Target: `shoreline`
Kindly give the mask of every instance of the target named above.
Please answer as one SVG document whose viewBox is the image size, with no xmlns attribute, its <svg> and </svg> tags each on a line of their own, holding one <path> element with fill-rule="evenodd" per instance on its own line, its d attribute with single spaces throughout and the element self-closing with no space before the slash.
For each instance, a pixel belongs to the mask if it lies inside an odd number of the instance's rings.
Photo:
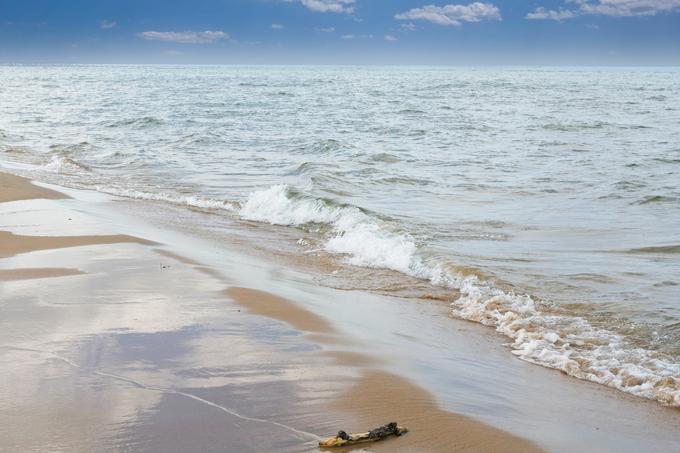
<svg viewBox="0 0 680 453">
<path fill-rule="evenodd" d="M 300 441 L 300 432 L 324 438 L 340 429 L 361 431 L 396 419 L 412 429 L 407 436 L 367 446 L 373 451 L 542 451 L 535 443 L 471 418 L 441 409 L 435 397 L 414 382 L 372 366 L 371 355 L 338 348 L 359 340 L 340 334 L 328 320 L 277 294 L 237 287 L 216 277 L 207 265 L 176 257 L 154 251 L 163 242 L 128 234 L 100 234 L 96 227 L 88 234 L 71 235 L 69 207 L 49 204 L 66 218 L 57 220 L 44 206 L 67 196 L 12 175 L 0 173 L 1 203 L 11 203 L 18 209 L 30 203 L 31 234 L 2 229 L 0 240 L 1 278 L 6 299 L 2 308 L 10 313 L 3 322 L 3 358 L 9 393 L 4 395 L 3 436 L 14 449 L 44 449 L 51 445 L 82 451 L 100 447 L 146 445 L 152 450 L 177 451 L 187 448 L 262 450 L 280 446 L 285 451 L 314 451 L 310 440 Z M 209 414 L 216 409 L 244 422 L 267 426 L 240 430 L 232 420 L 222 425 Z M 106 408 L 97 403 L 101 394 L 116 407 L 125 402 L 133 407 Z M 26 422 L 44 429 L 36 436 L 21 428 Z M 100 345 L 96 356 L 80 354 L 91 343 Z M 279 393 L 281 385 L 295 389 L 292 393 Z M 253 314 L 229 309 L 231 303 Z M 57 229 L 63 234 L 39 234 Z M 195 350 L 187 353 L 187 338 Z M 225 351 L 240 353 L 225 358 Z M 167 364 L 171 356 L 178 364 Z M 262 395 L 273 399 L 262 402 Z"/>
<path fill-rule="evenodd" d="M 188 236 L 231 236 L 237 239 L 229 244 L 249 255 L 258 254 L 266 261 L 275 258 L 280 267 L 291 267 L 314 276 L 321 286 L 346 290 L 356 290 L 409 299 L 429 299 L 447 302 L 453 317 L 477 322 L 503 334 L 498 340 L 507 347 L 507 351 L 530 363 L 564 372 L 574 377 L 655 401 L 667 406 L 678 407 L 678 365 L 673 352 L 674 327 L 661 324 L 653 331 L 659 312 L 651 313 L 650 324 L 635 321 L 632 330 L 617 318 L 597 315 L 598 307 L 576 292 L 562 300 L 534 291 L 528 286 L 510 284 L 510 279 L 497 281 L 482 271 L 485 265 L 460 266 L 454 261 L 467 262 L 465 258 L 442 261 L 443 271 L 439 274 L 437 260 L 425 267 L 436 274 L 415 277 L 412 271 L 380 262 L 375 269 L 371 263 L 356 263 L 354 252 L 328 251 L 326 241 L 334 236 L 347 236 L 340 232 L 318 232 L 334 224 L 323 224 L 323 216 L 313 216 L 309 226 L 285 223 L 265 216 L 259 220 L 248 220 L 251 216 L 241 213 L 248 203 L 233 197 L 226 199 L 189 195 L 169 196 L 163 191 L 113 190 L 111 185 L 98 185 L 92 180 L 70 180 L 70 170 L 42 171 L 40 166 L 17 163 L 13 171 L 28 177 L 36 175 L 53 184 L 69 186 L 79 196 L 116 199 L 127 205 L 133 203 L 188 220 L 193 227 L 202 231 L 199 235 L 166 215 L 156 223 L 159 230 L 170 229 Z M 652 285 L 652 278 L 625 274 L 623 281 L 636 281 L 672 292 L 674 275 Z M 573 281 L 566 288 L 598 292 L 585 282 L 599 277 L 587 274 L 570 274 Z M 292 214 L 308 206 L 295 204 L 296 197 L 266 199 L 260 206 L 265 214 L 269 203 L 281 209 L 279 202 L 292 203 Z M 373 250 L 373 238 L 353 240 L 361 255 L 364 245 Z M 647 306 L 643 297 L 632 309 L 621 313 L 624 318 Z M 415 253 L 411 262 L 418 270 L 421 266 L 420 255 Z M 140 217 L 146 219 L 155 213 L 138 210 Z M 199 255 L 199 261 L 213 264 L 211 255 L 206 259 Z M 508 253 L 509 269 L 516 265 Z M 660 345 L 646 337 L 663 339 Z M 109 212 L 99 211 L 98 215 L 109 218 Z M 318 230 L 314 219 L 322 221 L 322 226 Z M 664 272 L 672 271 L 673 266 L 663 266 Z M 663 302 L 673 294 L 655 299 Z M 377 256 L 391 249 L 382 247 Z M 250 195 L 264 192 L 256 189 Z M 557 235 L 568 234 L 568 228 Z M 195 222 L 200 217 L 207 223 Z M 118 224 L 124 231 L 129 226 Z M 263 191 L 271 192 L 277 185 Z"/>
</svg>

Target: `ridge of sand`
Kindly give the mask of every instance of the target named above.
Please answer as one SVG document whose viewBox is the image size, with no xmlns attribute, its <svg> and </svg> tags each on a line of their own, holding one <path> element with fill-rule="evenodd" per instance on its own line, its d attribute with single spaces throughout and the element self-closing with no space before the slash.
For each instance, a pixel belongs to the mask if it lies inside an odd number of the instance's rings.
<svg viewBox="0 0 680 453">
<path fill-rule="evenodd" d="M 64 199 L 71 198 L 66 195 L 56 191 L 38 186 L 34 184 L 28 179 L 10 174 L 0 172 L 0 203 L 5 202 L 33 199 Z"/>
<path fill-rule="evenodd" d="M 11 281 L 35 279 L 56 277 L 78 275 L 84 274 L 85 273 L 77 269 L 65 268 L 19 268 L 17 269 L 0 269 L 0 281 Z"/>
<path fill-rule="evenodd" d="M 105 235 L 83 236 L 31 236 L 17 235 L 10 232 L 0 231 L 0 258 L 8 257 L 33 251 L 64 248 L 91 245 L 119 243 L 134 243 L 150 245 L 155 243 L 150 241 L 127 235 Z"/>
<path fill-rule="evenodd" d="M 316 333 L 330 334 L 335 332 L 333 326 L 325 319 L 313 313 L 282 297 L 266 292 L 248 288 L 236 287 L 230 287 L 223 292 L 234 300 L 237 304 L 245 308 L 251 313 L 271 318 L 285 322 L 298 330 Z"/>
<path fill-rule="evenodd" d="M 6 231 L 0 231 L 0 258 L 3 258 L 34 251 L 52 249 L 90 245 L 120 243 L 136 243 L 150 245 L 155 243 L 128 235 L 92 235 L 70 236 L 33 236 L 19 235 Z M 35 199 L 65 199 L 70 197 L 61 193 L 50 189 L 39 187 L 26 178 L 6 173 L 0 172 L 0 203 L 5 202 Z"/>
</svg>

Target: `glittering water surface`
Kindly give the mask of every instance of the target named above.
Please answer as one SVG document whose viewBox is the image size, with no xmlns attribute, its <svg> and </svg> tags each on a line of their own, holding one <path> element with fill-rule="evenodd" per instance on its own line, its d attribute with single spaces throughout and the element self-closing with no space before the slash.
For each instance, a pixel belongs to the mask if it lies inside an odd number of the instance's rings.
<svg viewBox="0 0 680 453">
<path fill-rule="evenodd" d="M 680 72 L 676 69 L 475 69 L 412 68 L 87 66 L 0 67 L 0 159 L 34 165 L 32 172 L 40 179 L 137 198 L 179 203 L 238 219 L 261 222 L 263 236 L 275 234 L 266 224 L 286 225 L 300 238 L 295 248 L 302 256 L 312 250 L 357 268 L 343 277 L 347 287 L 362 287 L 362 280 L 376 277 L 366 269 L 388 269 L 377 286 L 385 292 L 400 287 L 399 281 L 420 281 L 450 296 L 453 315 L 492 326 L 509 338 L 513 353 L 526 360 L 671 405 L 680 405 Z"/>
</svg>

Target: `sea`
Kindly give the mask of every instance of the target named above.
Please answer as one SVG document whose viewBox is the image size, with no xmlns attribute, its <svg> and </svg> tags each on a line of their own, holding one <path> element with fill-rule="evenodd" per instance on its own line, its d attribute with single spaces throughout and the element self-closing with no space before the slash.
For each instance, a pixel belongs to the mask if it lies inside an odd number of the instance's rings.
<svg viewBox="0 0 680 453">
<path fill-rule="evenodd" d="M 200 221 L 246 231 L 253 242 L 318 273 L 320 284 L 448 304 L 450 317 L 479 323 L 497 331 L 509 353 L 523 360 L 671 406 L 680 407 L 680 68 L 523 68 L 268 66 L 58 65 L 50 66 L 0 66 L 0 162 L 39 181 L 98 191 L 144 203 L 168 204 L 201 213 Z"/>
</svg>

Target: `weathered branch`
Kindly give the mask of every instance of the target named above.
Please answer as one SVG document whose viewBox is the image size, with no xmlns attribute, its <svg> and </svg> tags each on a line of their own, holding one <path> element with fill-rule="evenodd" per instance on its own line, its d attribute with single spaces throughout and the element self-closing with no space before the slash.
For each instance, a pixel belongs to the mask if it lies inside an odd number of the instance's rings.
<svg viewBox="0 0 680 453">
<path fill-rule="evenodd" d="M 398 426 L 396 422 L 392 422 L 388 424 L 364 433 L 355 433 L 349 434 L 344 431 L 339 431 L 337 435 L 320 442 L 319 443 L 319 447 L 338 447 L 360 443 L 378 441 L 391 436 L 400 436 L 408 432 L 407 428 L 402 426 Z"/>
</svg>

